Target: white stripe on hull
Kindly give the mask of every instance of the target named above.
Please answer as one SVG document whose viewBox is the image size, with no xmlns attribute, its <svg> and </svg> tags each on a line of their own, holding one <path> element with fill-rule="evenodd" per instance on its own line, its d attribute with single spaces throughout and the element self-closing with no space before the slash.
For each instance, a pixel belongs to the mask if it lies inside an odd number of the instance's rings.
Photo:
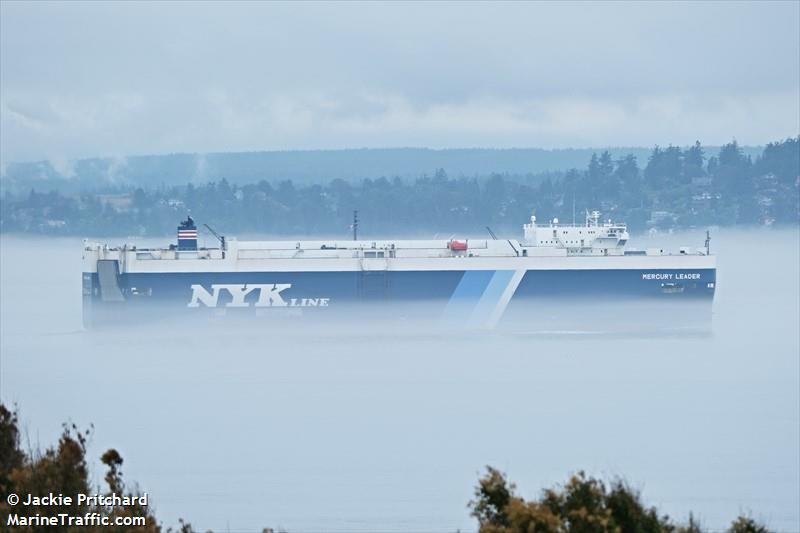
<svg viewBox="0 0 800 533">
<path fill-rule="evenodd" d="M 257 260 L 213 259 L 205 260 L 191 259 L 147 261 L 140 260 L 129 262 L 122 260 L 120 266 L 121 273 L 162 273 L 225 272 L 355 272 L 366 270 L 409 271 L 517 270 L 613 270 L 672 269 L 710 269 L 716 267 L 716 257 L 697 255 L 668 255 L 662 256 L 541 257 L 508 257 L 400 258 L 381 260 L 386 265 L 382 268 L 364 268 L 363 259 L 283 259 Z M 96 272 L 96 261 L 84 261 L 84 272 Z"/>
</svg>

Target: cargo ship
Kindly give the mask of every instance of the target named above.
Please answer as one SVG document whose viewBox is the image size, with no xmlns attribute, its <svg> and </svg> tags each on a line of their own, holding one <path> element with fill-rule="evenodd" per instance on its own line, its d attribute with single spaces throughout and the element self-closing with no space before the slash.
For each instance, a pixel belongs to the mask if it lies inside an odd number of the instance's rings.
<svg viewBox="0 0 800 533">
<path fill-rule="evenodd" d="M 131 316 L 145 321 L 173 315 L 193 320 L 200 317 L 247 317 L 265 321 L 282 318 L 325 320 L 346 317 L 349 312 L 366 311 L 366 316 L 416 320 L 472 328 L 494 328 L 507 322 L 533 330 L 592 329 L 592 324 L 637 320 L 653 325 L 704 321 L 709 318 L 716 285 L 716 258 L 710 251 L 708 234 L 703 249 L 684 247 L 672 252 L 658 248 L 630 249 L 626 224 L 602 221 L 599 211 L 587 212 L 584 224 L 561 224 L 556 218 L 540 224 L 533 215 L 523 226 L 521 239 L 491 237 L 483 239 L 396 240 L 358 239 L 355 219 L 352 240 L 243 241 L 214 234 L 219 244 L 213 247 L 198 247 L 198 228 L 190 216 L 177 227 L 177 242 L 163 248 L 144 248 L 129 244 L 118 246 L 84 241 L 82 274 L 84 323 L 88 327 L 117 322 L 130 323 Z"/>
</svg>

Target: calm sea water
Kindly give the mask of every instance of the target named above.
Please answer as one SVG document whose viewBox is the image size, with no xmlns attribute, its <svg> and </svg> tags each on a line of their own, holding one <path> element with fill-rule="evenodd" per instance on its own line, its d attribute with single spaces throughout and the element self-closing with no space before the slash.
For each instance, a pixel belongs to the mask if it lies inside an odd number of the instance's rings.
<svg viewBox="0 0 800 533">
<path fill-rule="evenodd" d="M 147 326 L 123 332 L 83 332 L 80 323 L 80 240 L 2 237 L 0 317 L 0 399 L 19 405 L 24 428 L 31 440 L 45 446 L 56 441 L 64 420 L 97 427 L 89 450 L 95 459 L 110 446 L 124 455 L 124 476 L 148 492 L 158 517 L 170 526 L 183 516 L 201 530 L 259 531 L 265 526 L 296 531 L 448 531 L 477 529 L 466 507 L 480 472 L 487 463 L 506 471 L 524 496 L 533 496 L 579 469 L 607 478 L 622 476 L 642 491 L 645 501 L 682 520 L 692 510 L 708 528 L 723 528 L 739 513 L 748 512 L 778 530 L 800 531 L 800 275 L 798 230 L 721 230 L 711 244 L 720 256 L 712 335 L 683 337 L 551 336 L 490 334 L 456 336 L 365 328 L 365 335 L 309 335 L 307 331 L 282 332 L 235 328 L 210 332 Z M 671 245 L 703 243 L 700 233 L 663 237 Z M 95 460 L 93 474 L 100 482 L 103 470 Z"/>
</svg>

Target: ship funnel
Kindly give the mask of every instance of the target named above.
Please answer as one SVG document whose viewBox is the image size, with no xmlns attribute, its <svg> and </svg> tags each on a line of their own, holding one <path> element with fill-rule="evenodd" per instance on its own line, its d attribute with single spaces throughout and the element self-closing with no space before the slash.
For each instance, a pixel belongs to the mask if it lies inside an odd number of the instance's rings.
<svg viewBox="0 0 800 533">
<path fill-rule="evenodd" d="M 178 250 L 197 250 L 197 228 L 193 220 L 190 216 L 187 216 L 187 220 L 181 222 L 177 229 Z"/>
</svg>

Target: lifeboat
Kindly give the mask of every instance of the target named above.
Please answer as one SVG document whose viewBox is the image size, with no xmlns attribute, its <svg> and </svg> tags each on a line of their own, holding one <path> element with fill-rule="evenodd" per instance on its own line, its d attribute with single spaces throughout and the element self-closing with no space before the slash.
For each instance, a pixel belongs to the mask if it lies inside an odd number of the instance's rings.
<svg viewBox="0 0 800 533">
<path fill-rule="evenodd" d="M 452 251 L 457 251 L 461 252 L 463 251 L 467 251 L 468 247 L 467 241 L 451 240 L 448 244 L 448 248 Z"/>
</svg>

